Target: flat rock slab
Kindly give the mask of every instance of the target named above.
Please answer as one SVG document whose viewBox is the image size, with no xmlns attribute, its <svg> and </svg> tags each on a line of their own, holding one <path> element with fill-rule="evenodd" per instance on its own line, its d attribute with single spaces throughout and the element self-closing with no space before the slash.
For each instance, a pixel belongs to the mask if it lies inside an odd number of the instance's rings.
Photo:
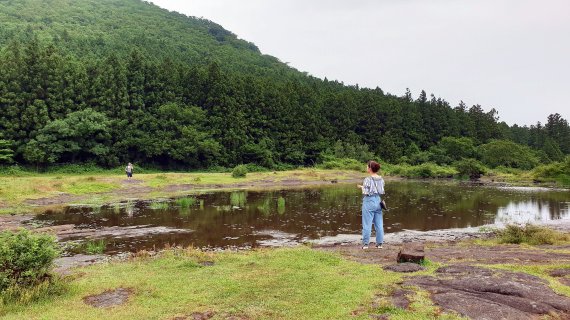
<svg viewBox="0 0 570 320">
<path fill-rule="evenodd" d="M 26 223 L 32 220 L 35 217 L 32 215 L 0 215 L 0 231 L 11 230 L 17 230 L 20 228 L 24 228 Z"/>
<path fill-rule="evenodd" d="M 58 258 L 54 261 L 55 267 L 54 271 L 62 275 L 69 275 L 73 268 L 91 265 L 100 261 L 102 261 L 107 257 L 104 255 L 90 255 L 78 254 L 73 256 L 67 257 L 62 257 Z"/>
<path fill-rule="evenodd" d="M 430 292 L 433 301 L 444 309 L 456 311 L 462 315 L 474 319 L 515 319 L 519 320 L 534 319 L 547 314 L 556 314 L 564 318 L 570 316 L 570 298 L 555 293 L 548 285 L 546 281 L 538 277 L 522 273 L 494 270 L 466 265 L 453 265 L 437 269 L 435 277 L 429 276 L 421 276 L 409 278 L 403 283 L 407 285 L 418 286 Z"/>
<path fill-rule="evenodd" d="M 486 264 L 511 264 L 515 263 L 520 264 L 538 264 L 561 263 L 570 262 L 570 254 L 559 252 L 547 251 L 540 248 L 533 249 L 529 248 L 522 248 L 518 245 L 472 246 L 453 245 L 449 246 L 436 247 L 426 250 L 430 260 L 446 263 L 454 263 L 465 262 L 471 264 L 477 263 Z"/>
<path fill-rule="evenodd" d="M 382 268 L 385 270 L 394 271 L 392 272 L 408 273 L 415 272 L 423 270 L 425 270 L 425 268 L 418 264 L 414 263 L 406 262 L 408 263 L 402 263 L 385 266 Z"/>
<path fill-rule="evenodd" d="M 119 288 L 114 290 L 108 290 L 100 294 L 88 296 L 83 298 L 84 303 L 92 306 L 98 308 L 108 308 L 125 304 L 133 293 L 133 290 L 128 288 Z"/>
</svg>

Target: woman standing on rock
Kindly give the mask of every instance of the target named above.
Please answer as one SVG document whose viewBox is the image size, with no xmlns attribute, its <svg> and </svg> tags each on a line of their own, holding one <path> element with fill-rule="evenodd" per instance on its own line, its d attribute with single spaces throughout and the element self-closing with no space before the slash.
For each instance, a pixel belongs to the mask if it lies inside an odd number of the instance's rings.
<svg viewBox="0 0 570 320">
<path fill-rule="evenodd" d="M 380 168 L 380 164 L 374 161 L 369 161 L 367 165 L 367 172 L 370 176 L 365 178 L 362 185 L 357 186 L 361 188 L 363 196 L 362 211 L 362 223 L 363 227 L 362 232 L 362 249 L 368 249 L 371 233 L 372 224 L 374 224 L 376 235 L 376 248 L 382 248 L 384 232 L 383 229 L 383 221 L 380 195 L 384 194 L 384 181 L 382 177 L 378 175 Z"/>
</svg>

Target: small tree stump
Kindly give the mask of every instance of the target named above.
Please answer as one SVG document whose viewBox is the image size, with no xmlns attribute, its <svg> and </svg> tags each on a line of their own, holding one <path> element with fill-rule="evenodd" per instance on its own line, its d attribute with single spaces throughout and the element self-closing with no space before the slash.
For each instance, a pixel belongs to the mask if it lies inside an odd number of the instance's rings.
<svg viewBox="0 0 570 320">
<path fill-rule="evenodd" d="M 397 256 L 397 262 L 400 263 L 410 262 L 420 264 L 425 258 L 424 246 L 420 244 L 404 244 Z"/>
</svg>

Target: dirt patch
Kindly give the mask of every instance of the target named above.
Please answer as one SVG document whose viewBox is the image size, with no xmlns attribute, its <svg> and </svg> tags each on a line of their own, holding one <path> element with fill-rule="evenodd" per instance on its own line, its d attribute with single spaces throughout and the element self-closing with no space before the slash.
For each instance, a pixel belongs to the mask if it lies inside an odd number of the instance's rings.
<svg viewBox="0 0 570 320">
<path fill-rule="evenodd" d="M 169 185 L 161 189 L 161 191 L 166 192 L 171 192 L 188 191 L 193 190 L 197 188 L 197 185 L 187 184 L 178 184 L 176 185 Z M 205 188 L 207 188 L 207 186 L 202 186 Z"/>
<path fill-rule="evenodd" d="M 553 277 L 563 277 L 570 276 L 570 269 L 557 269 L 550 271 L 549 275 L 550 274 Z"/>
<path fill-rule="evenodd" d="M 30 199 L 25 201 L 26 204 L 37 206 L 47 206 L 67 204 L 73 202 L 79 201 L 86 198 L 83 196 L 73 195 L 64 193 L 53 197 L 49 197 L 34 199 Z"/>
<path fill-rule="evenodd" d="M 570 298 L 556 294 L 548 285 L 546 281 L 538 277 L 522 273 L 499 271 L 478 267 L 462 265 L 454 265 L 438 269 L 435 277 L 428 276 L 412 277 L 405 281 L 404 285 L 418 286 L 430 292 L 433 301 L 445 310 L 452 310 L 473 319 L 534 319 L 538 316 L 558 314 L 563 316 L 570 315 Z"/>
<path fill-rule="evenodd" d="M 402 273 L 410 273 L 425 270 L 425 268 L 417 264 L 413 263 L 397 263 L 399 264 L 395 264 L 382 267 L 385 270 Z"/>
<path fill-rule="evenodd" d="M 568 278 L 560 278 L 558 279 L 557 279 L 560 283 L 566 286 L 570 287 L 570 279 Z"/>
<path fill-rule="evenodd" d="M 108 290 L 100 294 L 88 296 L 83 298 L 84 303 L 97 308 L 108 308 L 122 305 L 128 302 L 129 297 L 133 294 L 133 290 L 129 288 L 120 288 L 113 290 Z"/>
<path fill-rule="evenodd" d="M 410 301 L 407 296 L 412 294 L 412 292 L 408 290 L 398 289 L 392 293 L 391 298 L 392 305 L 393 305 L 398 308 L 404 309 L 408 309 L 409 305 L 410 305 Z"/>
<path fill-rule="evenodd" d="M 171 319 L 174 320 L 206 320 L 210 319 L 215 316 L 215 312 L 211 311 L 207 311 L 203 312 L 195 312 L 188 316 L 177 316 Z"/>
<path fill-rule="evenodd" d="M 141 184 L 145 181 L 141 180 L 131 179 L 132 180 L 126 179 L 124 180 L 122 180 L 121 183 L 124 184 L 130 185 L 133 184 Z"/>
<path fill-rule="evenodd" d="M 208 267 L 214 266 L 216 264 L 212 261 L 204 261 L 199 263 L 201 266 Z"/>
<path fill-rule="evenodd" d="M 138 198 L 143 196 L 155 190 L 151 187 L 145 186 L 129 185 L 128 183 L 125 185 L 123 185 L 123 188 L 115 190 L 111 193 L 105 193 L 108 194 L 113 194 L 111 195 L 116 196 L 118 195 L 123 197 L 121 198 Z"/>
</svg>

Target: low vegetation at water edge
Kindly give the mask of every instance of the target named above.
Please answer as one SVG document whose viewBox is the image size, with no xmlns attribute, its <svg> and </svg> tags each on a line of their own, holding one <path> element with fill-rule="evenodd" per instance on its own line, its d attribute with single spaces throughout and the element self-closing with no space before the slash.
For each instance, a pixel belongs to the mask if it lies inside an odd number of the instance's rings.
<svg viewBox="0 0 570 320">
<path fill-rule="evenodd" d="M 543 245 L 550 245 L 568 241 L 570 241 L 570 236 L 552 229 L 540 226 L 529 224 L 523 226 L 515 225 L 509 225 L 504 229 L 498 231 L 498 239 L 499 243 L 516 244 Z"/>
</svg>

